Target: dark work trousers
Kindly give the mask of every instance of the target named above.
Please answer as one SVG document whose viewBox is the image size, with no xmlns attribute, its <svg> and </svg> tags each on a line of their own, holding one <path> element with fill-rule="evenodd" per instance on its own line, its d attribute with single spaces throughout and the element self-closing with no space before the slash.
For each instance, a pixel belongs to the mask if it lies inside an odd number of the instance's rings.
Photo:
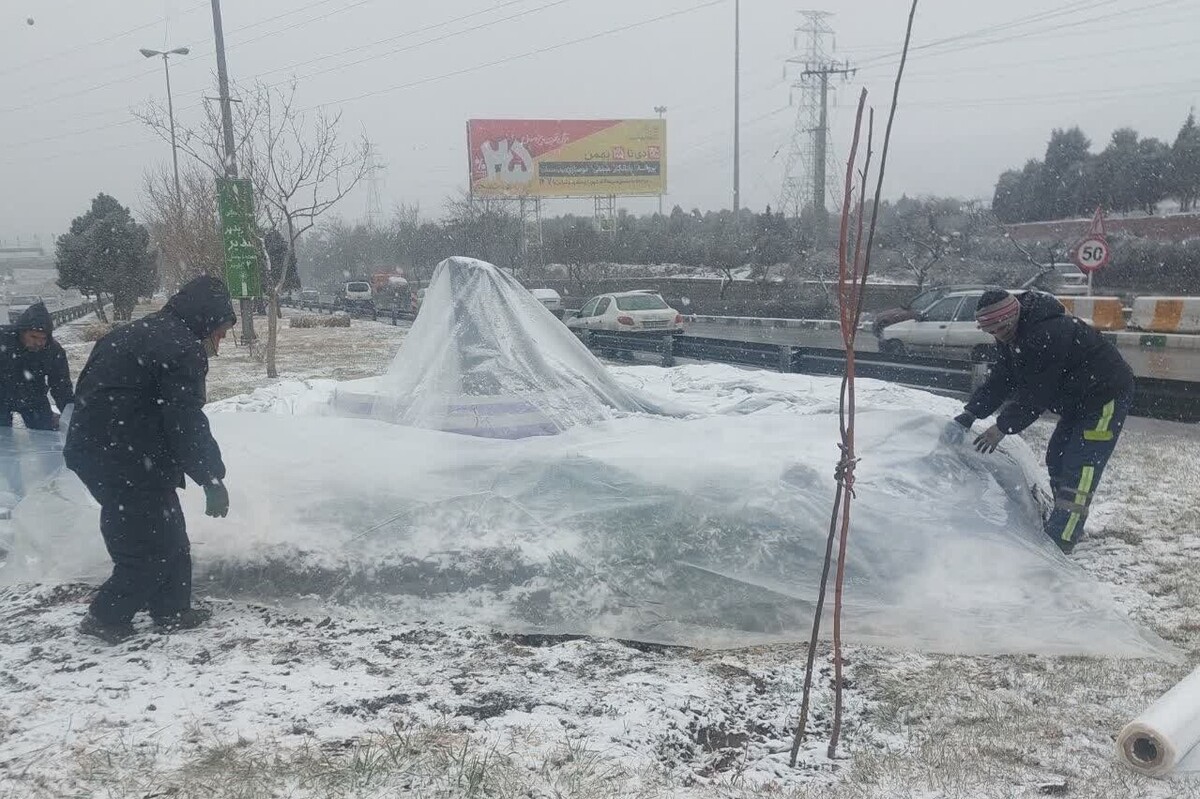
<svg viewBox="0 0 1200 799">
<path fill-rule="evenodd" d="M 53 412 L 48 404 L 43 408 L 38 408 L 15 410 L 0 412 L 0 427 L 12 427 L 13 423 L 12 416 L 14 412 L 20 414 L 26 428 L 33 430 L 54 430 Z"/>
<path fill-rule="evenodd" d="M 99 590 L 91 605 L 91 613 L 104 624 L 128 623 L 138 611 L 145 609 L 157 620 L 164 620 L 191 607 L 192 565 L 184 517 L 176 491 L 171 489 L 155 492 L 112 492 L 90 489 L 101 505 L 101 532 L 114 565 L 112 575 Z"/>
<path fill-rule="evenodd" d="M 1045 532 L 1062 547 L 1069 548 L 1081 538 L 1091 504 L 1108 461 L 1114 450 L 1132 402 L 1132 391 L 1104 405 L 1098 410 L 1061 418 L 1049 442 L 1046 460 L 1055 501 L 1054 509 L 1045 524 Z"/>
</svg>

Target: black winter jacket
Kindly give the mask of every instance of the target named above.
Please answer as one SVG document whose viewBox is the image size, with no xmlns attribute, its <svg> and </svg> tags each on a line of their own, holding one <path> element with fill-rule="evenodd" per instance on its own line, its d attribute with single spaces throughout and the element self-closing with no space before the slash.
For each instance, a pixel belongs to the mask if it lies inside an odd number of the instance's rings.
<svg viewBox="0 0 1200 799">
<path fill-rule="evenodd" d="M 86 484 L 114 491 L 160 491 L 180 487 L 185 474 L 202 486 L 225 477 L 225 467 L 203 410 L 208 360 L 202 341 L 223 324 L 236 320 L 225 284 L 211 277 L 201 277 L 189 282 L 158 312 L 113 331 L 98 342 L 79 379 L 77 400 L 64 451 L 66 463 Z"/>
<path fill-rule="evenodd" d="M 44 304 L 39 302 L 29 307 L 19 318 L 15 325 L 0 327 L 0 413 L 41 411 L 48 414 L 50 410 L 47 392 L 53 396 L 55 403 L 60 410 L 75 400 L 67 357 L 61 345 L 53 339 L 53 324 L 51 316 Z M 28 351 L 20 341 L 21 333 L 32 329 L 44 331 L 49 338 L 46 346 L 38 352 Z"/>
<path fill-rule="evenodd" d="M 1065 313 L 1064 307 L 1052 296 L 1034 292 L 1019 295 L 1021 308 L 1016 337 L 1012 345 L 999 345 L 1000 357 L 986 382 L 974 393 L 965 410 L 977 418 L 986 418 L 1010 400 L 995 422 L 1003 433 L 1012 434 L 1024 430 L 1046 411 L 1068 416 L 1100 409 L 1106 403 L 1132 391 L 1134 383 L 1132 371 L 1116 347 L 1088 324 Z"/>
</svg>

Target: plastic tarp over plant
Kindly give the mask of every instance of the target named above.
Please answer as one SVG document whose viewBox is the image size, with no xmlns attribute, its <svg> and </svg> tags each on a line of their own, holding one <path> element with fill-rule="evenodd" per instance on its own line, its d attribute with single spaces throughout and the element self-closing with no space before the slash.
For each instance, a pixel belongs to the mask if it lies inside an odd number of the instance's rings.
<svg viewBox="0 0 1200 799">
<path fill-rule="evenodd" d="M 184 493 L 200 588 L 211 594 L 383 604 L 389 614 L 532 633 L 590 634 L 657 642 L 719 647 L 806 638 L 827 529 L 832 486 L 828 455 L 836 450 L 835 381 L 710 367 L 619 369 L 617 383 L 666 403 L 692 397 L 695 414 L 688 418 L 632 415 L 517 441 L 494 440 L 360 419 L 263 413 L 212 413 L 213 427 L 227 455 L 233 512 L 227 521 L 203 518 L 201 492 Z M 998 457 L 938 447 L 946 400 L 866 381 L 859 431 L 865 457 L 858 474 L 855 540 L 847 566 L 846 640 L 940 652 L 1147 655 L 1170 653 L 1169 647 L 1141 631 L 1112 604 L 1103 588 L 1045 539 L 1032 487 L 1036 466 L 1026 445 L 1011 439 Z M 61 475 L 22 502 L 16 512 L 17 543 L 2 580 L 71 580 L 102 577 L 108 568 L 92 508 Z M 285 392 L 290 407 L 308 407 Z"/>
<path fill-rule="evenodd" d="M 502 439 L 555 434 L 572 426 L 607 419 L 620 412 L 661 411 L 619 384 L 585 346 L 517 280 L 487 262 L 458 257 L 447 259 L 436 267 L 419 315 L 386 376 L 349 385 L 337 391 L 335 403 L 340 413 L 380 419 L 410 426 Z"/>
</svg>

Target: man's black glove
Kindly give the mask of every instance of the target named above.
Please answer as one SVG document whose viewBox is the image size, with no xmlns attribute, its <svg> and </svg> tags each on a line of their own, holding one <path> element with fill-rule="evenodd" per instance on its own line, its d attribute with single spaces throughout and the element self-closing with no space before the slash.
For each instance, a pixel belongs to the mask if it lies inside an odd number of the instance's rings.
<svg viewBox="0 0 1200 799">
<path fill-rule="evenodd" d="M 953 422 L 947 424 L 942 433 L 940 440 L 942 444 L 955 446 L 962 444 L 976 417 L 965 412 L 955 417 Z"/>
<path fill-rule="evenodd" d="M 989 428 L 975 440 L 975 448 L 980 452 L 986 454 L 994 453 L 997 448 L 1006 435 L 996 426 L 994 425 Z"/>
<path fill-rule="evenodd" d="M 206 497 L 206 515 L 216 518 L 222 518 L 228 515 L 230 501 L 228 491 L 222 482 L 215 481 L 204 486 Z"/>
</svg>

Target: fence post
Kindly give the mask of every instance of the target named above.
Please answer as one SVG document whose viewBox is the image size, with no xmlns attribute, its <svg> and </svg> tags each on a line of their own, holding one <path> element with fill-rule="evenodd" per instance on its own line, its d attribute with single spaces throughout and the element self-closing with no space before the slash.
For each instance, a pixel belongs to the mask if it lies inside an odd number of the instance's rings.
<svg viewBox="0 0 1200 799">
<path fill-rule="evenodd" d="M 675 366 L 674 347 L 674 334 L 666 334 L 662 340 L 662 367 L 667 368 Z"/>
<path fill-rule="evenodd" d="M 792 347 L 789 345 L 779 345 L 779 354 L 778 367 L 780 372 L 786 374 L 792 372 Z"/>
</svg>

